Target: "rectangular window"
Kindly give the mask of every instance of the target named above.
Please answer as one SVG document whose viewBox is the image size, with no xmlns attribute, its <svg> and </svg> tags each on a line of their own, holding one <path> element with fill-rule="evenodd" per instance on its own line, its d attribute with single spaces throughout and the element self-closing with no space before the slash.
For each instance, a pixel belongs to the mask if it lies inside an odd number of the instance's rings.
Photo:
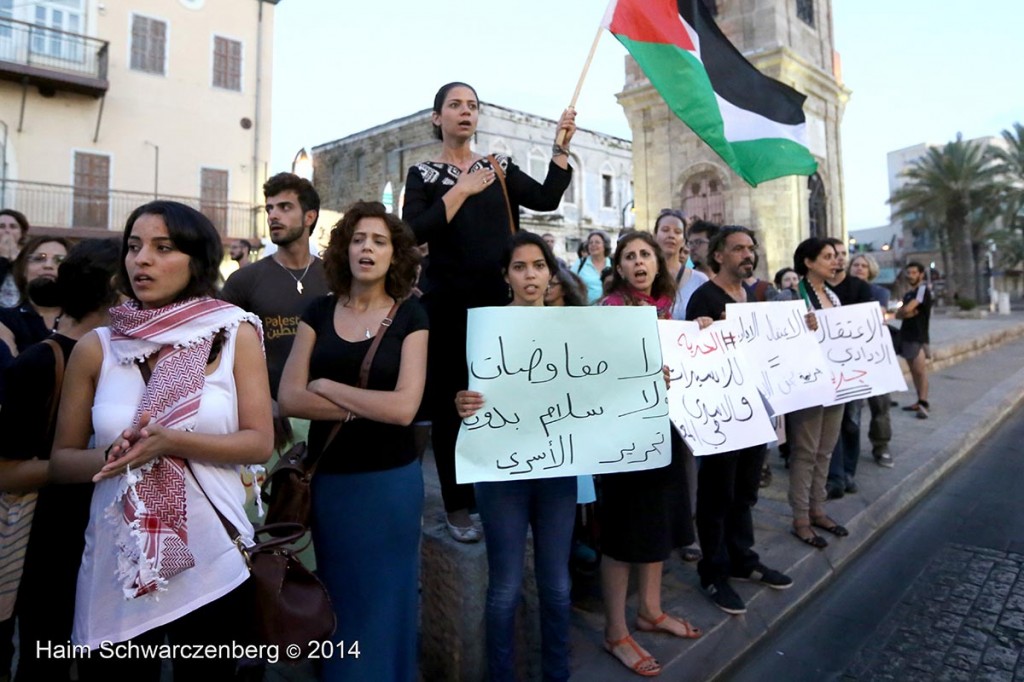
<svg viewBox="0 0 1024 682">
<path fill-rule="evenodd" d="M 614 207 L 614 189 L 613 176 L 606 174 L 601 174 L 602 188 L 602 206 L 606 208 L 610 208 Z"/>
<path fill-rule="evenodd" d="M 400 174 L 401 151 L 398 149 L 393 149 L 387 152 L 386 165 L 386 171 L 388 176 L 391 177 Z M 399 147 L 401 147 L 402 143 L 399 139 Z"/>
<path fill-rule="evenodd" d="M 208 217 L 214 225 L 221 233 L 225 234 L 227 218 L 228 184 L 229 176 L 227 170 L 201 168 L 200 211 Z"/>
<path fill-rule="evenodd" d="M 812 27 L 815 25 L 813 0 L 796 0 L 797 17 Z"/>
<path fill-rule="evenodd" d="M 575 173 L 563 196 L 563 202 L 569 204 L 576 204 L 576 177 Z"/>
<path fill-rule="evenodd" d="M 549 165 L 549 160 L 543 157 L 532 155 L 529 158 L 529 175 L 538 182 L 543 183 L 546 177 Z"/>
<path fill-rule="evenodd" d="M 13 0 L 0 0 L 0 38 L 9 38 L 13 33 L 9 20 L 13 19 Z"/>
<path fill-rule="evenodd" d="M 110 158 L 105 155 L 79 152 L 75 152 L 74 161 L 73 222 L 74 227 L 108 228 L 109 220 L 109 192 Z"/>
<path fill-rule="evenodd" d="M 160 75 L 165 75 L 167 26 L 166 22 L 133 14 L 132 21 L 130 69 Z"/>
<path fill-rule="evenodd" d="M 361 151 L 356 154 L 354 161 L 355 163 L 355 177 L 357 182 L 363 182 L 366 178 L 366 155 Z"/>
<path fill-rule="evenodd" d="M 215 35 L 214 40 L 213 69 L 213 86 L 235 91 L 241 91 L 242 42 Z"/>
</svg>

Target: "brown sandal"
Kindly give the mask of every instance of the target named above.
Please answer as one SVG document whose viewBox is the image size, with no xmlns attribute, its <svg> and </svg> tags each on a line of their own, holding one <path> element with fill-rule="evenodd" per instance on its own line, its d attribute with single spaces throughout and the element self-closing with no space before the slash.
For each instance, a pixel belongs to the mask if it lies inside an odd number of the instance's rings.
<svg viewBox="0 0 1024 682">
<path fill-rule="evenodd" d="M 661 666 L 648 652 L 638 645 L 630 634 L 625 637 L 613 642 L 605 639 L 604 648 L 624 665 L 635 673 L 647 677 L 653 677 L 659 675 L 661 671 Z"/>
</svg>

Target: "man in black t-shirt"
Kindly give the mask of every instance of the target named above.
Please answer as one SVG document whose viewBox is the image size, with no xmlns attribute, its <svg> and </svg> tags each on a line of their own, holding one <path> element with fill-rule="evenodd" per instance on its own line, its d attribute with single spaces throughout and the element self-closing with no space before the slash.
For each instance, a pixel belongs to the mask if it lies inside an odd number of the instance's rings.
<svg viewBox="0 0 1024 682">
<path fill-rule="evenodd" d="M 856 493 L 858 489 L 855 478 L 861 447 L 861 418 L 865 400 L 859 399 L 845 403 L 840 433 L 831 457 L 826 490 L 829 499 L 839 499 L 847 493 Z M 837 270 L 834 278 L 830 279 L 828 284 L 844 306 L 874 301 L 870 286 L 867 282 L 857 277 L 849 276 L 847 272 L 848 251 L 846 243 L 836 238 L 829 238 L 825 240 L 835 248 Z"/>
<path fill-rule="evenodd" d="M 754 539 L 752 508 L 757 502 L 761 470 L 767 447 L 763 444 L 738 450 L 698 458 L 697 510 L 696 521 L 702 557 L 697 566 L 702 589 L 721 610 L 734 615 L 745 613 L 746 608 L 742 599 L 728 583 L 731 578 L 756 581 L 775 589 L 786 589 L 792 585 L 792 579 L 778 571 L 764 566 L 753 549 Z M 751 231 L 745 227 L 725 226 L 713 237 L 708 248 L 708 261 L 714 276 L 693 293 L 687 306 L 686 320 L 708 317 L 715 320 L 725 319 L 726 304 L 748 301 L 743 282 L 753 271 L 757 244 Z"/>
<path fill-rule="evenodd" d="M 929 345 L 929 327 L 932 298 L 926 282 L 924 266 L 917 262 L 909 262 L 905 269 L 906 279 L 912 288 L 904 295 L 902 305 L 896 313 L 896 317 L 902 320 L 901 333 L 901 354 L 908 362 L 912 378 L 918 398 L 917 402 L 902 409 L 916 412 L 919 419 L 927 418 L 929 411 L 927 361 L 930 357 Z"/>
<path fill-rule="evenodd" d="M 259 316 L 262 322 L 272 396 L 276 399 L 278 384 L 302 314 L 311 301 L 328 292 L 322 261 L 310 252 L 310 238 L 318 219 L 320 199 L 310 182 L 290 173 L 280 173 L 270 178 L 264 185 L 268 225 L 272 242 L 278 247 L 276 252 L 247 267 L 238 270 L 229 277 L 219 297 Z"/>
<path fill-rule="evenodd" d="M 328 292 L 322 261 L 310 252 L 310 239 L 319 216 L 320 198 L 310 182 L 291 173 L 280 173 L 267 180 L 263 187 L 271 241 L 279 247 L 276 252 L 231 274 L 221 292 L 220 298 L 259 316 L 263 326 L 265 350 L 275 415 L 275 445 L 279 450 L 292 439 L 290 421 L 277 417 L 277 392 L 284 366 L 291 349 L 301 316 L 312 301 Z"/>
</svg>

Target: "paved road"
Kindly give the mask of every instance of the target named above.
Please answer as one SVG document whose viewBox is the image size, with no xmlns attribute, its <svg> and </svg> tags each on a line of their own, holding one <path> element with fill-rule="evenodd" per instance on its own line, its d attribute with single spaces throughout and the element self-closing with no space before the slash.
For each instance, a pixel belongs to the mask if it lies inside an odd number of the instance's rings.
<svg viewBox="0 0 1024 682">
<path fill-rule="evenodd" d="M 871 545 L 823 591 L 807 603 L 788 621 L 720 677 L 731 682 L 855 680 L 917 682 L 976 680 L 1024 682 L 1024 424 L 1024 413 L 1008 420 L 976 449 L 973 456 Z"/>
</svg>

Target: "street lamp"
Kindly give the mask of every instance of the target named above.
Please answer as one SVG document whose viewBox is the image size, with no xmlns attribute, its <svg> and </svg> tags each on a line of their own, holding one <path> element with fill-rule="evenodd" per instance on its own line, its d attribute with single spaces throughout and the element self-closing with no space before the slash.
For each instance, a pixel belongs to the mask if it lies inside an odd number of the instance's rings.
<svg viewBox="0 0 1024 682">
<path fill-rule="evenodd" d="M 158 197 L 159 177 L 159 168 L 160 146 L 148 141 L 144 141 L 145 144 L 153 147 L 155 151 L 154 170 L 154 191 L 153 196 L 155 201 Z"/>
<path fill-rule="evenodd" d="M 307 180 L 311 180 L 313 175 L 313 167 L 312 160 L 304 147 L 295 155 L 292 165 L 292 173 Z"/>
</svg>

